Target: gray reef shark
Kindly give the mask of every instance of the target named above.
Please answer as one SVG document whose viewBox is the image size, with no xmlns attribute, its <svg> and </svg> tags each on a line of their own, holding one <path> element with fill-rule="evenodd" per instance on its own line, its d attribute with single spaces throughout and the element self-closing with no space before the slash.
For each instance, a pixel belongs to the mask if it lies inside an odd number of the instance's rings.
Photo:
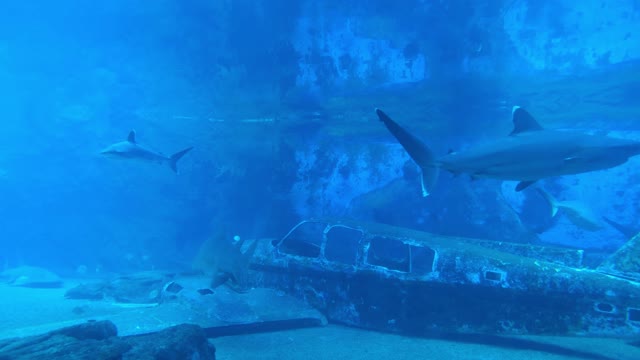
<svg viewBox="0 0 640 360">
<path fill-rule="evenodd" d="M 188 152 L 193 149 L 193 147 L 189 147 L 170 156 L 151 150 L 141 145 L 136 142 L 136 135 L 133 129 L 129 134 L 127 140 L 115 143 L 109 146 L 105 149 L 101 151 L 103 155 L 126 159 L 131 159 L 164 164 L 168 164 L 173 171 L 177 174 L 177 162 Z"/>
<path fill-rule="evenodd" d="M 640 154 L 640 142 L 601 135 L 592 135 L 576 131 L 545 130 L 525 109 L 515 106 L 512 112 L 514 128 L 509 136 L 460 152 L 452 152 L 440 158 L 435 157 L 429 147 L 394 121 L 381 110 L 375 109 L 379 118 L 422 170 L 421 180 L 423 196 L 427 196 L 435 185 L 440 168 L 455 174 L 466 173 L 475 178 L 487 178 L 519 181 L 515 191 L 521 191 L 538 180 L 549 177 L 581 173 L 610 168 L 623 164 L 631 157 Z"/>
</svg>

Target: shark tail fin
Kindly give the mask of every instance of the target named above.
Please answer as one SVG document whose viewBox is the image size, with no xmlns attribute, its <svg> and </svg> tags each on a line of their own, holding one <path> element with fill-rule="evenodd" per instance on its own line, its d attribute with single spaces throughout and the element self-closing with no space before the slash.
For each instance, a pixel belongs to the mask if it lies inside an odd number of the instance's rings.
<svg viewBox="0 0 640 360">
<path fill-rule="evenodd" d="M 376 113 L 381 121 L 382 121 L 390 132 L 398 141 L 416 164 L 422 169 L 421 179 L 422 191 L 423 196 L 428 196 L 435 185 L 439 174 L 439 169 L 436 163 L 435 158 L 432 152 L 426 144 L 399 125 L 380 109 L 376 109 Z"/>
<path fill-rule="evenodd" d="M 439 174 L 439 168 L 434 165 L 427 167 L 421 167 L 421 186 L 423 198 L 424 197 L 428 196 L 432 191 L 437 181 Z"/>
<path fill-rule="evenodd" d="M 189 147 L 174 154 L 170 156 L 169 160 L 169 164 L 172 170 L 176 173 L 178 173 L 177 166 L 177 162 L 187 153 L 191 150 L 193 149 L 193 147 Z"/>
<path fill-rule="evenodd" d="M 557 200 L 549 193 L 545 190 L 539 187 L 536 187 L 537 192 L 545 199 L 550 206 L 551 210 L 551 217 L 555 217 L 559 209 L 559 204 Z"/>
</svg>

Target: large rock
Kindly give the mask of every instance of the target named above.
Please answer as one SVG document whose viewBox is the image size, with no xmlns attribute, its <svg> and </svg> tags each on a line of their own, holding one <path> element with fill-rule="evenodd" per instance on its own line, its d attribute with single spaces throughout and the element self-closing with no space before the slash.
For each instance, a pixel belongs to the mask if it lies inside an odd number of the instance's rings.
<svg viewBox="0 0 640 360">
<path fill-rule="evenodd" d="M 131 345 L 132 349 L 123 356 L 123 359 L 147 359 L 151 360 L 174 359 L 215 359 L 215 347 L 208 343 L 202 328 L 196 325 L 184 324 L 172 327 L 157 333 L 129 337 L 125 338 L 127 343 Z"/>
<path fill-rule="evenodd" d="M 208 342 L 202 329 L 196 325 L 184 324 L 168 328 L 159 332 L 142 335 L 125 337 L 118 337 L 116 327 L 111 321 L 90 321 L 90 322 L 57 330 L 45 334 L 25 338 L 0 341 L 0 360 L 43 359 L 52 360 L 61 359 L 137 359 L 215 359 L 215 348 Z"/>
<path fill-rule="evenodd" d="M 160 297 L 163 286 L 172 280 L 176 276 L 174 274 L 157 271 L 149 271 L 120 276 L 112 280 L 93 283 L 81 284 L 67 291 L 65 297 L 69 299 L 85 299 L 92 300 L 111 299 L 117 302 L 124 303 L 156 303 L 160 301 Z"/>
</svg>

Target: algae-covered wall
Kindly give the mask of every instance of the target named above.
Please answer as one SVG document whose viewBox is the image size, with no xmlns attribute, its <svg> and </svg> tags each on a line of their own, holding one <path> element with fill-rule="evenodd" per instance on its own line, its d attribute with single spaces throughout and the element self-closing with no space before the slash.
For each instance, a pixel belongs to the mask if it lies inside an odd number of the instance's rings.
<svg viewBox="0 0 640 360">
<path fill-rule="evenodd" d="M 638 11 L 634 1 L 421 1 L 298 1 L 288 0 L 91 2 L 66 0 L 48 3 L 10 2 L 0 16 L 0 134 L 1 256 L 4 267 L 19 264 L 51 265 L 73 273 L 77 268 L 121 270 L 188 264 L 199 245 L 221 221 L 246 236 L 279 236 L 302 216 L 344 215 L 454 234 L 529 240 L 531 233 L 503 199 L 499 183 L 443 177 L 439 193 L 428 199 L 420 198 L 416 169 L 375 119 L 372 108 L 381 107 L 419 133 L 440 154 L 509 132 L 509 110 L 515 103 L 526 106 L 547 126 L 633 130 L 638 111 L 636 100 Z M 630 222 L 638 212 L 624 203 L 635 188 L 631 168 L 625 167 L 615 176 L 593 174 L 595 180 L 565 178 L 556 196 L 590 194 L 587 203 L 602 204 L 602 211 L 622 222 Z M 136 128 L 139 141 L 167 154 L 195 146 L 180 163 L 178 177 L 166 166 L 105 159 L 98 152 Z M 574 239 L 568 227 L 561 236 Z M 618 190 L 627 192 L 608 201 Z"/>
</svg>

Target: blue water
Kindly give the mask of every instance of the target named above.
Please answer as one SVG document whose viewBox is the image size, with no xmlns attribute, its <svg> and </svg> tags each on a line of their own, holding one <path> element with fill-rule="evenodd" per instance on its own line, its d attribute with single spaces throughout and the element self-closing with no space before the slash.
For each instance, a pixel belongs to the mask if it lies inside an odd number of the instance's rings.
<svg viewBox="0 0 640 360">
<path fill-rule="evenodd" d="M 87 272 L 125 273 L 155 269 L 188 269 L 201 244 L 220 226 L 246 238 L 278 238 L 304 218 L 323 216 L 355 218 L 448 235 L 560 245 L 612 252 L 629 239 L 608 225 L 593 233 L 577 226 L 562 215 L 551 218 L 548 205 L 533 192 L 513 193 L 514 184 L 443 174 L 432 197 L 421 198 L 418 169 L 378 121 L 373 108 L 386 108 L 441 155 L 509 134 L 511 106 L 523 105 L 547 127 L 572 128 L 640 140 L 640 125 L 633 78 L 640 79 L 640 7 L 636 1 L 427 1 L 423 0 L 387 1 L 236 0 L 232 1 L 59 1 L 7 1 L 0 14 L 0 270 L 22 265 L 40 266 L 66 276 Z M 597 214 L 640 230 L 637 174 L 638 158 L 610 170 L 543 180 L 539 184 L 561 200 L 579 201 Z M 124 140 L 131 129 L 137 131 L 137 141 L 167 156 L 192 145 L 195 149 L 179 160 L 177 175 L 167 165 L 110 159 L 99 153 L 110 144 Z M 570 88 L 573 83 L 593 90 Z M 545 91 L 541 84 L 557 84 Z"/>
</svg>

